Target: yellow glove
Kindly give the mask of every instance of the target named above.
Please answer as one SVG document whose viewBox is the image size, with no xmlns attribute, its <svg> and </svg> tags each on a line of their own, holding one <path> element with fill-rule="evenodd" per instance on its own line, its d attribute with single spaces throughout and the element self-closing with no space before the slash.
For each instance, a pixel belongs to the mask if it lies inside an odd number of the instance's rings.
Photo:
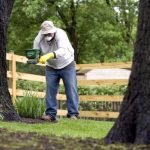
<svg viewBox="0 0 150 150">
<path fill-rule="evenodd" d="M 50 53 L 49 53 L 40 57 L 39 61 L 41 64 L 45 64 L 45 62 L 49 59 L 53 59 L 54 57 L 54 53 L 52 52 Z"/>
</svg>

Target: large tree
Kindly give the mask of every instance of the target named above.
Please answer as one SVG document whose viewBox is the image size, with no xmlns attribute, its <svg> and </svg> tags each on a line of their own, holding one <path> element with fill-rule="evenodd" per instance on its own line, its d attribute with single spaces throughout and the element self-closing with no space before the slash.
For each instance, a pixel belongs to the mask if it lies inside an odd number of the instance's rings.
<svg viewBox="0 0 150 150">
<path fill-rule="evenodd" d="M 0 119 L 12 121 L 10 120 L 20 120 L 20 118 L 16 112 L 13 105 L 10 94 L 8 90 L 7 75 L 6 57 L 6 36 L 7 28 L 11 11 L 13 7 L 14 0 L 0 0 Z"/>
<path fill-rule="evenodd" d="M 113 143 L 117 142 L 124 143 L 145 144 L 150 144 L 150 18 L 150 0 L 140 0 L 139 5 L 139 12 L 138 23 L 137 34 L 134 52 L 132 70 L 129 81 L 127 90 L 125 95 L 123 101 L 119 116 L 113 127 L 105 138 L 106 143 Z"/>
</svg>

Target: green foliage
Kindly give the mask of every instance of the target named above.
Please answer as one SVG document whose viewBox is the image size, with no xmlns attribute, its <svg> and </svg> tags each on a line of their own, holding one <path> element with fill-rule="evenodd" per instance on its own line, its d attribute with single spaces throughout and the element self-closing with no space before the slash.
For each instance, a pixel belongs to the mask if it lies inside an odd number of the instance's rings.
<svg viewBox="0 0 150 150">
<path fill-rule="evenodd" d="M 49 0 L 36 0 L 32 1 L 28 0 L 16 0 L 13 11 L 9 27 L 9 34 L 7 48 L 8 50 L 13 49 L 18 54 L 24 55 L 24 50 L 28 48 L 32 48 L 33 41 L 38 32 L 40 28 L 40 24 L 45 20 L 53 20 L 56 26 L 63 28 L 67 31 L 72 43 L 76 42 L 76 48 L 75 50 L 77 54 L 79 63 L 93 63 L 119 61 L 128 61 L 132 59 L 133 45 L 134 45 L 136 28 L 137 16 L 137 2 L 133 0 L 127 0 L 126 3 L 122 0 L 116 1 L 112 1 L 111 5 L 107 5 L 106 0 L 97 0 L 75 1 L 69 0 L 65 1 L 55 0 L 47 1 Z M 118 8 L 119 12 L 115 12 L 114 8 Z M 73 31 L 76 34 L 72 34 Z"/>
<path fill-rule="evenodd" d="M 78 86 L 78 94 L 81 95 L 123 95 L 125 93 L 127 86 L 121 85 L 117 85 L 113 86 Z M 35 82 L 37 81 L 32 82 L 34 81 L 17 80 L 17 88 L 20 89 L 28 90 L 39 91 L 45 91 L 45 83 Z M 64 94 L 65 92 L 64 86 L 62 85 L 60 85 L 59 89 L 59 93 Z"/>
<path fill-rule="evenodd" d="M 42 91 L 40 92 L 45 91 L 45 83 L 41 83 L 34 81 L 35 82 L 31 81 L 17 80 L 17 85 L 16 85 L 18 90 L 19 89 L 34 91 L 40 91 L 38 92 Z"/>
<path fill-rule="evenodd" d="M 94 86 L 88 87 L 84 86 L 83 88 L 83 86 L 79 86 L 78 89 L 78 94 L 81 95 L 124 95 L 124 94 L 126 90 L 127 86 Z M 80 101 L 79 108 L 80 110 L 99 111 L 118 111 L 118 108 L 117 110 L 113 108 L 114 104 L 114 103 L 112 102 L 105 102 L 105 100 L 100 102 L 96 102 L 96 100 L 94 103 L 94 98 L 93 100 L 92 98 L 93 102 L 90 102 Z M 117 105 L 119 108 L 120 106 L 119 102 L 118 104 L 116 104 L 114 105 Z"/>
<path fill-rule="evenodd" d="M 124 94 L 126 90 L 127 86 L 121 85 L 116 85 L 114 86 L 78 86 L 78 94 L 81 95 L 124 95 Z M 45 83 L 34 82 L 32 81 L 17 80 L 17 88 L 20 89 L 28 90 L 39 91 L 45 91 Z M 65 92 L 64 86 L 62 85 L 60 85 L 59 89 L 59 93 L 64 94 Z"/>
<path fill-rule="evenodd" d="M 17 63 L 17 72 L 28 73 L 32 74 L 45 76 L 45 67 L 41 66 L 38 66 L 33 64 L 29 64 Z"/>
<path fill-rule="evenodd" d="M 16 101 L 16 107 L 18 112 L 21 117 L 30 118 L 40 118 L 44 112 L 45 111 L 45 107 L 44 100 L 42 100 L 35 95 L 34 95 L 29 92 L 30 93 L 26 93 L 24 97 L 17 98 Z"/>
<path fill-rule="evenodd" d="M 78 86 L 78 94 L 81 95 L 123 95 L 126 90 L 127 86 L 122 86 L 124 85 L 119 86 L 120 85 L 116 86 Z"/>
<path fill-rule="evenodd" d="M 40 18 L 44 17 L 44 15 L 47 11 L 48 8 L 46 6 L 44 9 L 45 4 L 45 2 L 40 0 L 28 1 L 30 0 L 24 0 L 23 2 L 23 6 L 24 6 L 22 11 L 26 14 L 26 16 L 30 17 L 28 18 L 36 19 L 38 17 L 42 17 Z M 42 7 L 43 9 L 41 9 Z"/>
<path fill-rule="evenodd" d="M 109 102 L 85 102 L 81 101 L 79 105 L 79 110 L 86 111 L 113 111 L 113 103 Z"/>
<path fill-rule="evenodd" d="M 43 7 L 43 1 L 35 0 L 36 1 L 22 0 L 16 0 L 14 6 L 9 26 L 8 39 L 7 47 L 8 51 L 10 50 L 14 50 L 16 54 L 19 54 L 24 55 L 25 51 L 25 49 L 32 48 L 33 42 L 34 39 L 37 34 L 40 27 L 41 22 L 44 20 L 44 14 L 43 16 L 39 8 Z M 34 4 L 34 6 L 29 4 Z"/>
<path fill-rule="evenodd" d="M 127 42 L 125 38 L 125 34 L 129 34 L 126 28 L 122 22 L 118 22 L 118 20 L 116 20 L 116 13 L 113 8 L 114 7 L 118 4 L 114 4 L 111 8 L 107 6 L 104 1 L 93 0 L 84 7 L 81 11 L 83 10 L 82 15 L 85 20 L 81 18 L 79 23 L 81 23 L 80 27 L 79 28 L 79 36 L 80 40 L 78 41 L 85 44 L 79 44 L 80 53 L 79 57 L 81 63 L 97 62 L 97 63 L 101 62 L 124 61 L 128 61 L 132 59 L 132 54 L 134 41 Z M 128 22 L 133 25 L 131 29 L 129 30 L 133 31 L 135 27 L 136 27 L 135 18 L 132 17 Z M 135 34 L 135 32 L 132 32 L 131 38 L 134 40 Z M 119 16 L 119 20 L 124 20 L 123 16 Z M 127 8 L 131 6 L 126 6 L 126 10 Z M 132 10 L 135 11 L 135 8 Z M 134 13 L 134 17 L 136 16 Z"/>
</svg>

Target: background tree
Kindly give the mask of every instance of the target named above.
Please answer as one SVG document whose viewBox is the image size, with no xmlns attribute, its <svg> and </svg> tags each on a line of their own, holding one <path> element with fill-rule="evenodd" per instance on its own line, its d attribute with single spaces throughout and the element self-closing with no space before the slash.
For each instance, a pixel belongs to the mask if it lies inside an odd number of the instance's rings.
<svg viewBox="0 0 150 150">
<path fill-rule="evenodd" d="M 127 61 L 131 60 L 132 56 L 132 52 L 135 34 L 136 18 L 137 8 L 137 3 L 133 0 L 125 0 L 128 2 L 126 6 L 124 6 L 123 0 L 116 1 L 96 0 L 87 0 L 81 1 L 67 0 L 36 0 L 32 1 L 28 0 L 16 0 L 13 11 L 13 14 L 11 18 L 11 23 L 9 27 L 9 39 L 7 49 L 14 49 L 16 54 L 24 55 L 24 49 L 31 48 L 34 39 L 36 35 L 40 28 L 40 24 L 46 19 L 53 20 L 56 26 L 63 28 L 67 32 L 70 39 L 75 50 L 76 59 L 78 63 L 93 63 L 119 61 Z M 115 7 L 120 11 L 118 12 L 114 9 Z M 128 40 L 126 35 L 130 35 Z M 127 22 L 128 26 L 124 23 Z"/>
<path fill-rule="evenodd" d="M 11 12 L 13 6 L 14 0 L 0 0 L 0 118 L 6 120 L 20 120 L 20 118 L 16 112 L 16 110 L 14 109 L 10 94 L 8 90 L 7 77 L 6 56 L 6 35 L 8 23 Z"/>
<path fill-rule="evenodd" d="M 147 144 L 150 144 L 150 66 L 149 68 L 150 60 L 150 19 L 149 21 L 150 15 L 150 1 L 144 0 L 140 0 L 139 7 L 138 27 L 135 47 L 133 61 L 132 70 L 129 81 L 126 94 L 125 94 L 119 116 L 113 127 L 105 138 L 105 142 L 109 143 L 119 142 L 124 143 Z"/>
<path fill-rule="evenodd" d="M 120 27 L 122 28 L 122 36 L 123 36 L 126 43 L 131 43 L 133 46 L 135 42 L 134 34 L 131 33 L 136 30 L 135 22 L 137 22 L 136 17 L 137 19 L 137 8 L 138 2 L 134 0 L 117 0 L 119 1 L 115 2 L 115 8 L 119 9 L 118 10 L 116 16 L 116 20 L 117 18 L 118 23 L 120 23 Z"/>
</svg>

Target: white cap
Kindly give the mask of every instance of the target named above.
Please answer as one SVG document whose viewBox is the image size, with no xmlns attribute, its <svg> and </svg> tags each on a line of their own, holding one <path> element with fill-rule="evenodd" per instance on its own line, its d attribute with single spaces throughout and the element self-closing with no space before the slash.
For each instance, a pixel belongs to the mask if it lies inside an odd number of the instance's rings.
<svg viewBox="0 0 150 150">
<path fill-rule="evenodd" d="M 44 21 L 41 25 L 41 34 L 45 34 L 52 33 L 56 32 L 56 28 L 53 23 L 52 21 Z"/>
</svg>

